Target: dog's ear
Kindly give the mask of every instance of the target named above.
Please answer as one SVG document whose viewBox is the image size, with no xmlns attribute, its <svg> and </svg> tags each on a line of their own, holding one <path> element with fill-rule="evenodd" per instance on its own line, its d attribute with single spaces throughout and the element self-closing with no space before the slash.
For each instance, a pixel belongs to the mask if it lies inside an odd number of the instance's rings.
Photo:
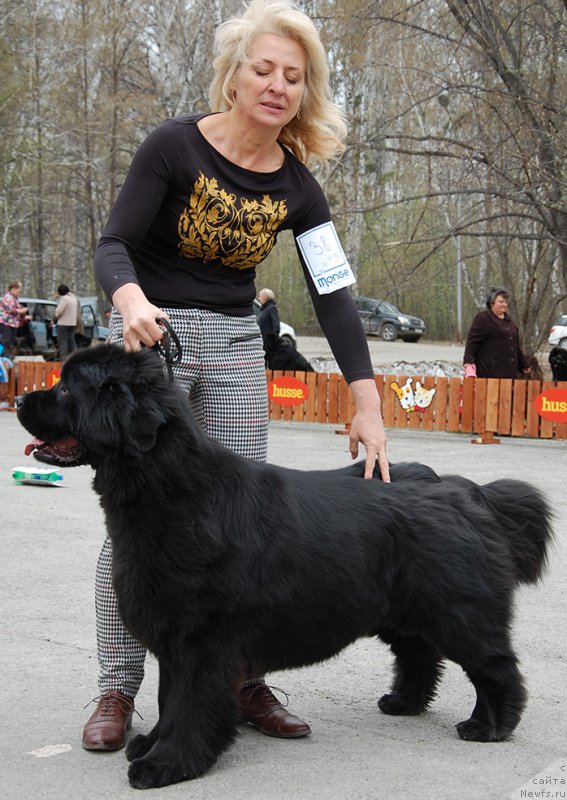
<svg viewBox="0 0 567 800">
<path fill-rule="evenodd" d="M 77 436 L 89 451 L 103 452 L 109 449 L 117 449 L 122 448 L 126 440 L 128 423 L 134 417 L 135 411 L 134 400 L 131 393 L 126 387 L 108 380 L 94 387 L 83 387 L 83 392 L 79 397 L 77 427 Z M 90 390 L 88 398 L 85 394 Z"/>
<path fill-rule="evenodd" d="M 166 415 L 164 410 L 152 402 L 151 395 L 133 392 L 129 386 L 122 383 L 114 383 L 110 381 L 98 388 L 95 401 L 90 408 L 86 408 L 80 423 L 81 436 L 84 436 L 87 447 L 100 451 L 108 448 L 125 450 L 131 452 L 146 452 L 154 446 L 159 428 L 166 422 Z"/>
<path fill-rule="evenodd" d="M 164 379 L 160 359 L 156 355 L 124 353 L 116 348 L 112 358 L 99 363 L 93 361 L 78 363 L 69 377 L 73 390 L 79 401 L 77 405 L 77 436 L 91 452 L 103 452 L 109 449 L 118 449 L 134 454 L 148 451 L 154 446 L 159 428 L 167 421 L 167 409 L 159 403 L 159 392 L 149 391 L 149 386 Z"/>
<path fill-rule="evenodd" d="M 136 409 L 125 426 L 125 433 L 128 439 L 130 447 L 140 452 L 147 452 L 155 446 L 158 432 L 161 426 L 167 422 L 167 416 L 165 408 L 157 404 L 150 393 L 137 394 L 135 405 Z"/>
</svg>

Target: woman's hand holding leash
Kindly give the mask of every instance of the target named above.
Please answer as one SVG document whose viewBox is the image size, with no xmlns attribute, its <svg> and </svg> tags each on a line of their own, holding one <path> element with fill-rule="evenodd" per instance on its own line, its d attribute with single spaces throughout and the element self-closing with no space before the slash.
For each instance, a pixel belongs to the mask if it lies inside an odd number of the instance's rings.
<svg viewBox="0 0 567 800">
<path fill-rule="evenodd" d="M 125 351 L 138 351 L 143 345 L 150 348 L 163 340 L 164 328 L 158 324 L 157 319 L 170 320 L 163 310 L 149 302 L 138 285 L 134 284 L 126 284 L 115 291 L 112 298 L 114 305 L 123 318 L 123 337 Z"/>
</svg>

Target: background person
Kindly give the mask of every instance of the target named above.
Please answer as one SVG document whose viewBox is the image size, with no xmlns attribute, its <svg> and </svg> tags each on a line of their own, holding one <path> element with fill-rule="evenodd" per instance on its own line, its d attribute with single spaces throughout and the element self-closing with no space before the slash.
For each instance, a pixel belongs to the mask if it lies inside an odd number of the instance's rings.
<svg viewBox="0 0 567 800">
<path fill-rule="evenodd" d="M 22 289 L 22 283 L 19 281 L 12 281 L 9 285 L 7 291 L 0 300 L 0 341 L 3 345 L 4 349 L 4 355 L 7 359 L 12 357 L 16 341 L 18 329 L 21 321 L 27 314 L 28 309 L 20 304 L 19 299 Z"/>
<path fill-rule="evenodd" d="M 280 321 L 279 312 L 273 291 L 268 288 L 262 288 L 258 294 L 258 300 L 262 306 L 257 320 L 262 334 L 266 367 L 275 370 L 314 371 L 312 365 L 298 352 L 293 343 L 285 341 L 280 335 Z"/>
<path fill-rule="evenodd" d="M 18 353 L 20 344 L 25 344 L 25 346 L 32 354 L 35 349 L 35 337 L 30 323 L 32 318 L 30 314 L 20 314 L 19 324 L 16 333 L 16 339 L 18 346 Z"/>
<path fill-rule="evenodd" d="M 258 322 L 261 332 L 264 337 L 271 334 L 279 337 L 280 327 L 280 320 L 279 311 L 275 299 L 274 292 L 268 288 L 262 288 L 258 294 L 258 300 L 262 306 L 258 318 Z"/>
<path fill-rule="evenodd" d="M 9 380 L 9 374 L 10 370 L 13 365 L 10 359 L 3 355 L 4 351 L 4 345 L 0 341 L 0 408 L 3 409 L 8 408 L 8 403 L 6 399 L 7 387 Z"/>
<path fill-rule="evenodd" d="M 66 284 L 60 284 L 57 291 L 60 298 L 54 313 L 54 321 L 57 325 L 57 339 L 58 357 L 61 361 L 69 354 L 76 349 L 75 337 L 75 333 L 77 329 L 79 316 L 79 303 L 78 299 L 70 290 Z"/>
<path fill-rule="evenodd" d="M 463 361 L 465 368 L 465 377 L 517 379 L 521 372 L 528 374 L 531 372 L 528 359 L 520 347 L 519 330 L 507 312 L 509 296 L 508 290 L 501 288 L 490 288 L 486 300 L 486 310 L 479 312 L 474 318 L 467 336 Z"/>
<path fill-rule="evenodd" d="M 339 108 L 331 101 L 326 55 L 313 22 L 287 0 L 252 0 L 242 16 L 220 26 L 216 35 L 213 83 L 209 92 L 214 113 L 191 114 L 162 123 L 139 147 L 97 248 L 95 266 L 98 278 L 115 309 L 110 322 L 112 340 L 134 351 L 162 340 L 163 331 L 155 319 L 167 318 L 181 341 L 184 361 L 174 367 L 174 377 L 188 393 L 194 414 L 207 433 L 247 458 L 265 461 L 267 452 L 268 409 L 262 337 L 253 310 L 255 267 L 271 252 L 279 231 L 289 227 L 297 236 L 333 236 L 330 212 L 323 192 L 305 164 L 313 158 L 324 162 L 342 152 L 346 130 Z M 128 633 L 120 621 L 111 580 L 111 544 L 106 540 L 97 566 L 96 596 L 100 699 L 82 734 L 85 749 L 108 750 L 122 748 L 144 672 L 145 651 Z M 384 478 L 389 479 L 384 428 L 366 339 L 347 285 L 318 288 L 310 271 L 314 259 L 301 263 L 320 323 L 351 389 L 357 410 L 351 426 L 350 451 L 355 458 L 361 441 L 367 450 L 366 475 L 370 479 L 377 458 Z M 283 708 L 262 680 L 251 672 L 238 692 L 241 717 L 268 735 L 287 738 L 308 735 L 309 725 Z"/>
</svg>

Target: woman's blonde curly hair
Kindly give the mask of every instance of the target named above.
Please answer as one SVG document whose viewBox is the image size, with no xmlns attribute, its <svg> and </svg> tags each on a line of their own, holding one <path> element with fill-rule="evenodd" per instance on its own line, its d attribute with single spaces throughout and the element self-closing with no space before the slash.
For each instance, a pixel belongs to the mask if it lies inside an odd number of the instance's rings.
<svg viewBox="0 0 567 800">
<path fill-rule="evenodd" d="M 221 24 L 216 31 L 213 66 L 215 74 L 208 92 L 212 111 L 225 111 L 233 106 L 232 91 L 232 80 L 240 65 L 245 61 L 252 42 L 261 34 L 275 34 L 295 40 L 303 47 L 307 56 L 306 85 L 300 115 L 295 117 L 282 129 L 279 140 L 284 146 L 288 147 L 299 160 L 306 164 L 312 161 L 326 163 L 344 152 L 347 129 L 343 112 L 332 99 L 326 53 L 313 21 L 290 0 L 251 0 L 241 17 L 234 17 Z"/>
</svg>

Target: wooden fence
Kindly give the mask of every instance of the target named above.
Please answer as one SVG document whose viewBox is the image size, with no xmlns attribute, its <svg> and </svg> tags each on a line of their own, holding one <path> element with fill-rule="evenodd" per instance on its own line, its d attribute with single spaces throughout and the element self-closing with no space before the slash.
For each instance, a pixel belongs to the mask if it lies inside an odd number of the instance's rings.
<svg viewBox="0 0 567 800">
<path fill-rule="evenodd" d="M 387 375 L 377 374 L 375 380 L 381 399 L 385 427 L 428 431 L 426 430 L 484 434 L 488 433 L 518 437 L 567 439 L 567 423 L 552 422 L 539 416 L 534 407 L 535 398 L 544 390 L 556 387 L 567 388 L 567 384 L 548 381 L 509 380 L 426 376 Z M 287 375 L 292 375 L 304 381 L 309 389 L 307 399 L 301 405 L 283 406 L 270 400 L 270 419 L 280 420 L 350 424 L 355 409 L 345 379 L 337 373 L 289 373 L 277 371 L 267 371 L 268 381 Z M 392 385 L 403 386 L 411 376 L 414 384 L 419 381 L 424 390 L 435 390 L 431 403 L 425 410 L 406 411 L 402 407 Z"/>
<path fill-rule="evenodd" d="M 385 427 L 427 431 L 428 430 L 461 433 L 492 434 L 549 439 L 567 439 L 567 423 L 552 422 L 539 416 L 534 407 L 535 398 L 544 390 L 556 387 L 567 389 L 567 383 L 469 378 L 465 379 L 430 376 L 412 376 L 414 385 L 419 381 L 424 390 L 435 390 L 430 406 L 422 410 L 405 411 L 391 385 L 404 386 L 408 375 L 375 375 L 376 383 L 381 399 Z M 337 373 L 295 373 L 267 370 L 268 381 L 289 375 L 301 379 L 308 386 L 308 397 L 300 405 L 284 406 L 270 400 L 270 419 L 339 424 L 348 426 L 352 420 L 354 406 L 345 379 Z M 10 409 L 14 410 L 15 396 L 42 388 L 50 388 L 60 367 L 58 362 L 21 361 L 11 369 L 6 398 Z"/>
<path fill-rule="evenodd" d="M 10 369 L 6 397 L 8 404 L 9 410 L 15 410 L 15 397 L 22 394 L 41 389 L 51 388 L 54 381 L 52 376 L 59 373 L 61 366 L 61 362 L 31 361 L 19 361 Z"/>
</svg>

